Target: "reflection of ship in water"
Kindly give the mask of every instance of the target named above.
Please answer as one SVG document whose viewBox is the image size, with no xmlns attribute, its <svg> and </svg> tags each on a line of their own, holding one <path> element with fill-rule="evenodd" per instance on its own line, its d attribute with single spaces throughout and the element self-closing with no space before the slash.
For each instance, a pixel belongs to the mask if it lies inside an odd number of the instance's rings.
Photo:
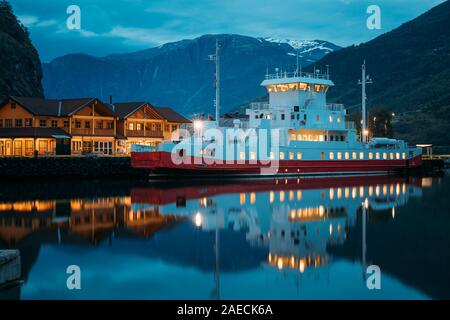
<svg viewBox="0 0 450 320">
<path fill-rule="evenodd" d="M 365 201 L 370 206 L 369 210 L 372 214 L 389 212 L 395 219 L 395 208 L 406 204 L 410 196 L 421 196 L 421 179 L 408 182 L 403 178 L 377 176 L 373 177 L 308 178 L 241 181 L 237 184 L 210 185 L 198 187 L 194 186 L 173 188 L 169 190 L 153 188 L 132 189 L 132 211 L 151 210 L 157 209 L 161 215 L 189 216 L 195 225 L 205 231 L 213 231 L 219 229 L 245 230 L 247 242 L 259 247 L 268 248 L 267 264 L 275 266 L 279 269 L 295 269 L 303 273 L 308 266 L 317 267 L 328 263 L 330 258 L 326 246 L 344 244 L 347 234 L 348 228 L 355 225 L 358 213 Z"/>
<path fill-rule="evenodd" d="M 184 186 L 162 185 L 146 185 L 134 188 L 127 195 L 71 198 L 61 197 L 29 200 L 23 199 L 8 201 L 4 194 L 0 201 L 0 248 L 20 248 L 23 263 L 22 276 L 25 280 L 30 269 L 39 254 L 40 245 L 49 244 L 96 245 L 117 238 L 133 238 L 148 239 L 142 247 L 137 241 L 131 247 L 118 245 L 115 249 L 155 257 L 183 265 L 193 265 L 202 270 L 215 270 L 216 289 L 211 296 L 219 297 L 219 269 L 223 272 L 251 269 L 262 265 L 270 269 L 303 272 L 331 263 L 330 246 L 341 246 L 346 242 L 349 230 L 355 227 L 363 204 L 367 199 L 370 218 L 396 219 L 396 208 L 405 204 L 411 196 L 420 196 L 423 180 L 381 176 L 359 177 L 347 177 L 255 180 Z"/>
</svg>

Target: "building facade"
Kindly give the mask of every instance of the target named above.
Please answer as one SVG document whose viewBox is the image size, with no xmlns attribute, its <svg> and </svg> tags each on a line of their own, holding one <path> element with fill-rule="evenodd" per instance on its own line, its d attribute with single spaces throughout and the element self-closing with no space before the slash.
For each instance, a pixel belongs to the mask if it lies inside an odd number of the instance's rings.
<svg viewBox="0 0 450 320">
<path fill-rule="evenodd" d="M 163 108 L 161 113 L 154 107 L 147 102 L 107 104 L 96 98 L 68 99 L 63 100 L 19 97 L 11 97 L 0 103 L 0 156 L 22 156 L 66 154 L 78 155 L 91 153 L 100 154 L 129 154 L 132 144 L 136 143 L 148 145 L 157 145 L 165 139 L 171 137 L 171 132 L 190 121 L 168 108 Z M 167 113 L 171 117 L 167 118 L 163 115 Z"/>
</svg>

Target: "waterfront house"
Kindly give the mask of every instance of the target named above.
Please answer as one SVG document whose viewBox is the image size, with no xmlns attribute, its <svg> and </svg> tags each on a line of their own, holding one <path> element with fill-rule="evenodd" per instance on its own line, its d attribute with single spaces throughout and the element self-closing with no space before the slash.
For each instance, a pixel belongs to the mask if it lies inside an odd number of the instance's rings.
<svg viewBox="0 0 450 320">
<path fill-rule="evenodd" d="M 94 98 L 72 99 L 55 100 L 51 99 L 16 97 L 11 97 L 0 104 L 0 156 L 32 156 L 36 150 L 39 155 L 60 154 L 75 154 L 85 152 L 100 152 L 110 154 L 114 152 L 116 117 L 112 111 L 98 99 Z"/>
<path fill-rule="evenodd" d="M 37 152 L 40 155 L 97 153 L 102 154 L 128 154 L 131 149 L 131 144 L 157 145 L 165 139 L 170 139 L 172 132 L 190 121 L 169 108 L 156 108 L 147 102 L 128 102 L 112 104 L 106 104 L 96 98 L 64 99 L 51 99 L 20 97 L 11 96 L 0 104 L 0 156 L 31 156 Z"/>
<path fill-rule="evenodd" d="M 159 115 L 153 106 L 146 102 L 125 102 L 123 103 L 116 103 L 111 106 L 118 118 L 117 128 L 117 132 L 121 137 L 118 142 L 118 152 L 129 153 L 131 149 L 131 145 L 134 144 L 153 145 L 154 146 L 160 143 L 164 137 L 163 132 L 165 123 L 165 119 Z"/>
</svg>

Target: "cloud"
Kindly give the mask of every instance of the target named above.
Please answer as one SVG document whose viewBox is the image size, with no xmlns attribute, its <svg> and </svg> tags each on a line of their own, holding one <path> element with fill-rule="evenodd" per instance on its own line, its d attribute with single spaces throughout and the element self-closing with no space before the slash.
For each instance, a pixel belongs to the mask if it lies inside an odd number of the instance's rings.
<svg viewBox="0 0 450 320">
<path fill-rule="evenodd" d="M 31 15 L 21 15 L 17 17 L 20 22 L 27 27 L 33 25 L 39 21 L 40 20 L 36 17 Z"/>
<path fill-rule="evenodd" d="M 19 15 L 18 18 L 20 22 L 24 25 L 29 28 L 34 27 L 48 27 L 56 25 L 58 23 L 56 19 L 41 20 L 37 17 L 32 15 Z"/>
</svg>

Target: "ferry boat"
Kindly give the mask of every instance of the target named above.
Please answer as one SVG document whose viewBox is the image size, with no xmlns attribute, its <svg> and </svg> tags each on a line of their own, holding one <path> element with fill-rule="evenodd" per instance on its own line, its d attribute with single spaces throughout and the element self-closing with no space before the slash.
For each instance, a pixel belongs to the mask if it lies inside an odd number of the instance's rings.
<svg viewBox="0 0 450 320">
<path fill-rule="evenodd" d="M 324 74 L 317 72 L 305 73 L 298 69 L 293 72 L 281 72 L 276 69 L 276 74 L 267 74 L 261 85 L 267 89 L 269 96 L 269 103 L 252 103 L 246 111 L 247 119 L 243 121 L 236 118 L 231 126 L 219 126 L 220 96 L 220 71 L 219 46 L 216 44 L 216 53 L 211 57 L 216 63 L 216 77 L 215 81 L 216 93 L 216 120 L 194 120 L 190 131 L 178 135 L 156 147 L 133 145 L 131 156 L 131 163 L 134 168 L 146 170 L 152 175 L 191 176 L 250 176 L 310 175 L 363 174 L 384 174 L 395 173 L 420 166 L 422 162 L 420 148 L 410 147 L 404 140 L 370 137 L 366 125 L 366 84 L 369 79 L 366 75 L 365 62 L 362 66 L 362 128 L 360 136 L 353 122 L 346 121 L 347 111 L 343 104 L 327 103 L 326 96 L 329 89 L 334 86 L 328 71 Z"/>
</svg>

